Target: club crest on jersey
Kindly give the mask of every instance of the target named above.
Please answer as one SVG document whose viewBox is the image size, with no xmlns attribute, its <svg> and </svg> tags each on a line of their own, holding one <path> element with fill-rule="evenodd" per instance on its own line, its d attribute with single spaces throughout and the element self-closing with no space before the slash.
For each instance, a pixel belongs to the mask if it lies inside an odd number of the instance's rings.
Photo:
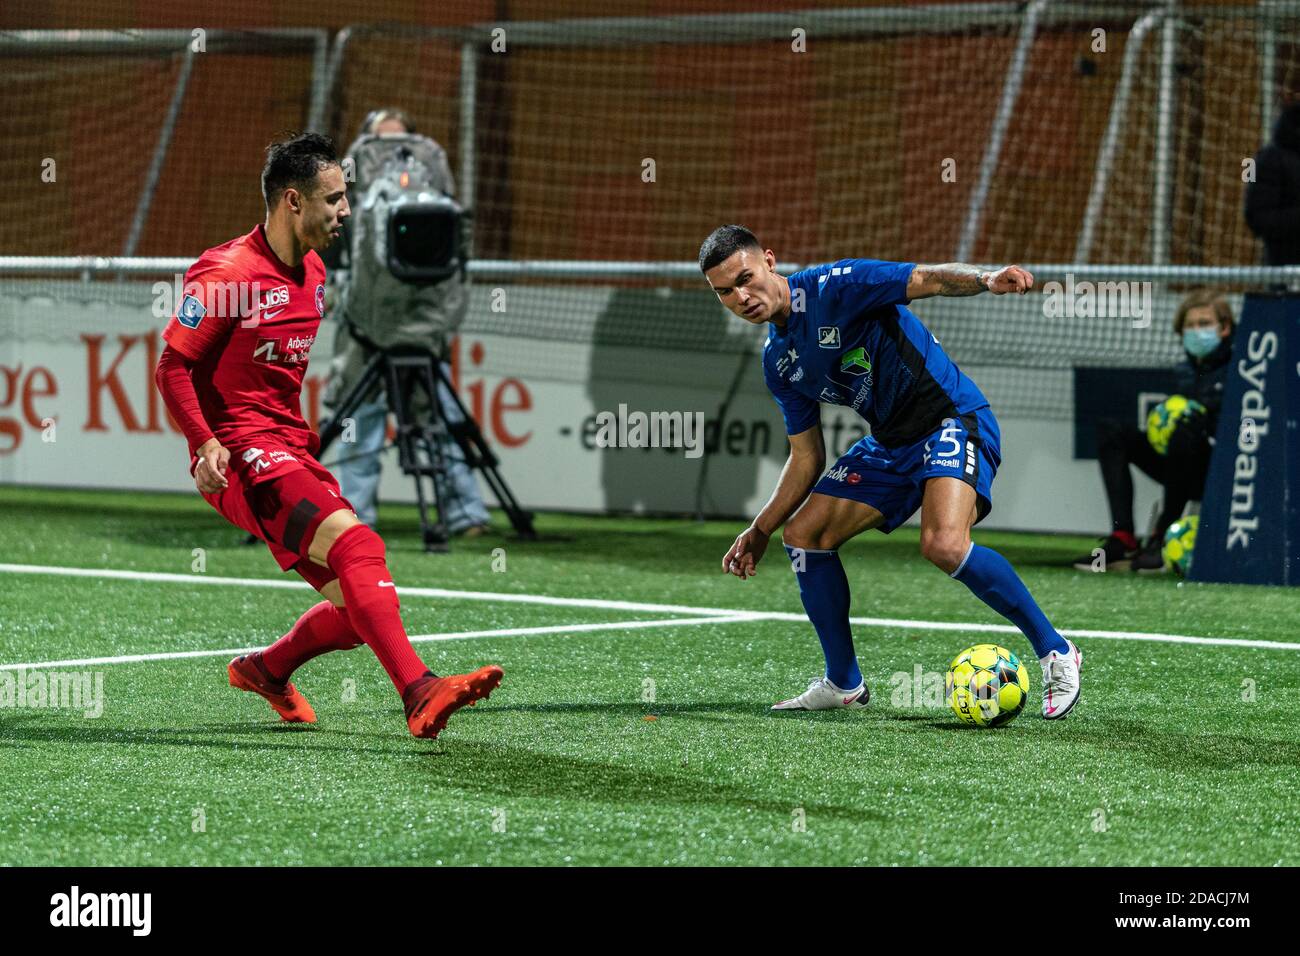
<svg viewBox="0 0 1300 956">
<path fill-rule="evenodd" d="M 176 316 L 177 320 L 184 326 L 191 329 L 197 328 L 205 315 L 207 310 L 196 296 L 186 293 L 179 307 Z"/>
<path fill-rule="evenodd" d="M 842 355 L 840 371 L 855 376 L 859 376 L 870 373 L 872 366 L 871 359 L 862 346 Z"/>
<path fill-rule="evenodd" d="M 315 290 L 315 303 L 319 316 L 323 319 L 325 298 L 325 289 L 323 284 L 318 284 Z"/>
<path fill-rule="evenodd" d="M 818 327 L 818 343 L 821 348 L 834 349 L 841 347 L 840 327 Z"/>
</svg>

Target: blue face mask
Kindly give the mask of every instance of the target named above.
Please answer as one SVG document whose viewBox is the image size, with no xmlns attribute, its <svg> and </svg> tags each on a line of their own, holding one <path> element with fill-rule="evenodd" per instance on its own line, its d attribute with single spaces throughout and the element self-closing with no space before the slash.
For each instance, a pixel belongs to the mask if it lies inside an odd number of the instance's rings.
<svg viewBox="0 0 1300 956">
<path fill-rule="evenodd" d="M 1202 358 L 1214 351 L 1218 347 L 1220 340 L 1218 330 L 1214 328 L 1186 329 L 1183 334 L 1183 345 L 1186 351 L 1195 358 Z"/>
</svg>

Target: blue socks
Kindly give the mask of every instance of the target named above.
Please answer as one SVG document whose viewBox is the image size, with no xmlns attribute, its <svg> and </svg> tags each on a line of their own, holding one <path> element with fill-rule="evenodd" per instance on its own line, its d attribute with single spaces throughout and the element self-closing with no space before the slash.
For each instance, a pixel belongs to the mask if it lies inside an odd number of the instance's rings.
<svg viewBox="0 0 1300 956">
<path fill-rule="evenodd" d="M 855 655 L 849 621 L 850 596 L 848 582 L 837 551 L 797 549 L 785 546 L 793 563 L 803 604 L 820 640 L 826 662 L 826 677 L 838 688 L 845 691 L 857 688 L 863 680 Z"/>
<path fill-rule="evenodd" d="M 1046 618 L 1008 561 L 996 551 L 972 543 L 966 558 L 950 576 L 964 584 L 988 606 L 1017 626 L 1025 634 L 1040 659 L 1053 650 L 1063 653 L 1068 653 L 1068 645 Z"/>
<path fill-rule="evenodd" d="M 820 641 L 826 662 L 826 676 L 836 687 L 847 691 L 858 687 L 863 682 L 854 649 L 849 621 L 850 597 L 848 582 L 837 551 L 797 549 L 785 546 L 794 566 L 803 605 Z M 1040 658 L 1054 650 L 1064 654 L 1068 652 L 1068 644 L 1052 626 L 1008 561 L 996 551 L 973 543 L 963 562 L 950 576 L 964 584 L 988 606 L 1007 619 L 1023 632 Z"/>
</svg>

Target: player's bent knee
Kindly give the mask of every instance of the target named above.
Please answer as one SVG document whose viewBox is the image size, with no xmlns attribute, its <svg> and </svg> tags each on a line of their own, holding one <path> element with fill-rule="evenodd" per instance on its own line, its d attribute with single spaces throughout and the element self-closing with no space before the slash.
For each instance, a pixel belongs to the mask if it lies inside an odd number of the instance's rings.
<svg viewBox="0 0 1300 956">
<path fill-rule="evenodd" d="M 386 561 L 386 547 L 381 537 L 370 527 L 357 521 L 339 531 L 330 542 L 326 556 L 329 567 L 341 578 L 344 572 L 353 564 L 371 564 L 384 565 Z"/>
<path fill-rule="evenodd" d="M 386 549 L 382 538 L 368 526 L 358 522 L 338 535 L 330 549 L 328 556 L 329 566 L 338 576 L 339 584 L 351 613 L 367 613 L 382 605 L 400 609 L 400 600 L 386 563 Z"/>
<path fill-rule="evenodd" d="M 313 537 L 308 553 L 311 560 L 323 566 L 328 566 L 328 555 L 335 541 L 345 532 L 361 523 L 354 513 L 345 508 L 330 513 L 319 525 Z"/>
<path fill-rule="evenodd" d="M 811 547 L 807 542 L 808 539 L 796 529 L 788 527 L 782 530 L 782 542 L 785 547 L 793 549 L 807 549 Z"/>
<path fill-rule="evenodd" d="M 800 522 L 796 520 L 784 528 L 782 532 L 782 538 L 785 546 L 793 549 L 814 550 L 822 549 L 823 529 L 817 528 L 810 522 Z"/>
<path fill-rule="evenodd" d="M 970 547 L 969 537 L 961 531 L 923 531 L 921 538 L 921 552 L 926 559 L 947 573 L 952 573 L 961 563 Z"/>
</svg>

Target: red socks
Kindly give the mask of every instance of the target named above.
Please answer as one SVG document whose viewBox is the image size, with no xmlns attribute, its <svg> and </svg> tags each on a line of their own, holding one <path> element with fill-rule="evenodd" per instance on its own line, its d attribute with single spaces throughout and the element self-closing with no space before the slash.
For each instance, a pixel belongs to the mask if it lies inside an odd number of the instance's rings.
<svg viewBox="0 0 1300 956">
<path fill-rule="evenodd" d="M 425 675 L 428 669 L 411 646 L 401 621 L 397 591 L 385 561 L 385 547 L 381 538 L 365 524 L 358 524 L 342 533 L 334 542 L 327 557 L 328 565 L 338 576 L 347 610 L 347 618 L 355 631 L 372 650 L 400 694 L 412 682 Z"/>
<path fill-rule="evenodd" d="M 424 676 L 429 670 L 412 648 L 400 619 L 398 597 L 385 561 L 385 548 L 381 538 L 365 525 L 358 525 L 345 531 L 334 543 L 327 557 L 330 568 L 337 574 L 347 608 L 339 608 L 324 600 L 304 613 L 289 632 L 261 654 L 259 663 L 269 680 L 284 684 L 295 670 L 308 661 L 329 651 L 351 649 L 363 643 L 369 645 L 400 693 L 415 680 Z"/>
<path fill-rule="evenodd" d="M 347 650 L 358 646 L 363 642 L 351 625 L 347 611 L 336 607 L 328 601 L 322 601 L 303 614 L 288 633 L 263 652 L 260 659 L 267 677 L 277 683 L 285 683 L 296 669 L 315 657 L 333 650 Z"/>
</svg>

